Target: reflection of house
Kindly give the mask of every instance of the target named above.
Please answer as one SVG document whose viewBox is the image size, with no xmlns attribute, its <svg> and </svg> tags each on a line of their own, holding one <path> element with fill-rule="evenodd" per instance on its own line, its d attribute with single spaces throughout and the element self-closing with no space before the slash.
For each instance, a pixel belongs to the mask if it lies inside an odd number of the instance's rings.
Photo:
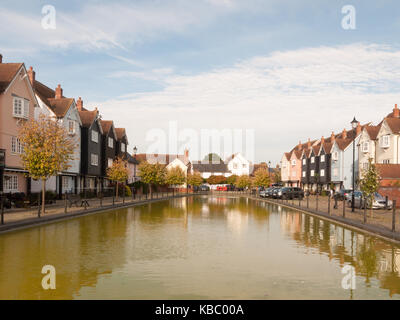
<svg viewBox="0 0 400 320">
<path fill-rule="evenodd" d="M 22 192 L 26 193 L 30 191 L 30 180 L 24 176 L 25 172 L 20 159 L 20 155 L 24 150 L 18 139 L 18 124 L 22 121 L 26 121 L 34 118 L 34 110 L 38 103 L 32 88 L 27 72 L 23 63 L 3 63 L 1 54 L 0 57 L 0 148 L 5 150 L 4 186 L 4 192 Z"/>
</svg>

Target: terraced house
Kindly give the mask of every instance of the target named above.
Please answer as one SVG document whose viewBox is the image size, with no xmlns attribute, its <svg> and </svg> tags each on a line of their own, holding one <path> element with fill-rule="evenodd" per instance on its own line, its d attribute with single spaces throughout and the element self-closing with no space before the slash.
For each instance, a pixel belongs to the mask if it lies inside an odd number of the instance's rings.
<svg viewBox="0 0 400 320">
<path fill-rule="evenodd" d="M 31 183 L 30 179 L 26 177 L 19 155 L 23 152 L 23 148 L 18 139 L 18 124 L 34 118 L 35 109 L 38 103 L 35 95 L 26 69 L 24 63 L 4 63 L 2 55 L 0 55 L 0 148 L 5 154 L 5 163 L 0 172 L 0 191 L 9 192 L 22 192 L 26 194 L 30 192 L 31 188 Z"/>
</svg>

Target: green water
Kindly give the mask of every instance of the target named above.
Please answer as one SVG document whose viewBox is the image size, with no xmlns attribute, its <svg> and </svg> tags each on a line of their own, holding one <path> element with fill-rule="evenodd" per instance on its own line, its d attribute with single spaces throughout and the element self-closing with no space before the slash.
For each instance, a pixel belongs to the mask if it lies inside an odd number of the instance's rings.
<svg viewBox="0 0 400 320">
<path fill-rule="evenodd" d="M 183 198 L 93 215 L 10 233 L 0 235 L 0 299 L 7 299 L 357 299 L 400 299 L 400 248 L 372 237 L 365 236 L 306 215 L 262 202 L 245 199 L 222 197 L 200 197 Z M 56 270 L 56 290 L 44 290 L 41 284 L 43 275 L 41 271 L 44 265 L 53 265 Z M 346 265 L 353 265 L 356 271 L 355 288 L 346 290 L 342 286 L 342 268 Z"/>
</svg>

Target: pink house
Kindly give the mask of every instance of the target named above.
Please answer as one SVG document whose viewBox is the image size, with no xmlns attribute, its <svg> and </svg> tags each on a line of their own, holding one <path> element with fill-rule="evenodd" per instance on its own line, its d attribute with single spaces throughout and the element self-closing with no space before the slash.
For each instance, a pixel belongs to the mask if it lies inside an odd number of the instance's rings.
<svg viewBox="0 0 400 320">
<path fill-rule="evenodd" d="M 37 101 L 30 82 L 28 73 L 23 63 L 3 63 L 2 58 L 0 54 L 0 149 L 5 150 L 5 164 L 4 171 L 0 173 L 0 192 L 2 187 L 4 192 L 22 192 L 27 193 L 30 188 L 30 179 L 26 177 L 19 155 L 23 152 L 23 148 L 18 139 L 18 124 L 22 122 L 34 118 L 34 110 L 37 105 Z"/>
<path fill-rule="evenodd" d="M 296 187 L 300 187 L 301 183 L 302 165 L 301 161 L 303 153 L 303 147 L 301 143 L 301 141 L 298 146 L 295 147 L 292 151 L 290 155 L 289 164 L 289 172 L 288 183 L 286 183 L 290 186 Z"/>
</svg>

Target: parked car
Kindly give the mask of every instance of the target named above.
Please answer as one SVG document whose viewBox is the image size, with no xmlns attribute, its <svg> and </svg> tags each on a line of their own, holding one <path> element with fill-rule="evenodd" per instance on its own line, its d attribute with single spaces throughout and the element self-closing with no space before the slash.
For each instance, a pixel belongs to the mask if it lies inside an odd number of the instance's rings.
<svg viewBox="0 0 400 320">
<path fill-rule="evenodd" d="M 291 191 L 292 195 L 292 199 L 295 198 L 299 199 L 303 199 L 304 197 L 304 192 L 301 188 L 295 187 L 293 187 Z"/>
<path fill-rule="evenodd" d="M 265 197 L 269 198 L 272 197 L 272 193 L 275 188 L 276 187 L 270 187 L 266 189 L 265 192 Z"/>
<path fill-rule="evenodd" d="M 386 198 L 377 192 L 375 192 L 374 195 L 372 202 L 372 209 L 384 209 L 386 205 Z M 354 204 L 355 208 L 364 208 L 366 204 L 366 202 L 362 192 L 360 191 L 355 191 L 354 194 Z M 352 194 L 349 194 L 347 202 L 349 207 L 351 207 L 352 199 Z M 393 205 L 392 201 L 388 200 L 386 209 L 391 209 Z"/>
<path fill-rule="evenodd" d="M 282 188 L 280 187 L 276 187 L 278 188 L 274 188 L 271 192 L 271 197 L 274 198 L 278 198 L 280 196 L 279 193 Z"/>
<path fill-rule="evenodd" d="M 202 185 L 199 187 L 200 191 L 210 191 L 210 190 L 209 186 L 206 185 Z"/>
<path fill-rule="evenodd" d="M 335 193 L 334 198 L 336 198 L 336 199 L 341 201 L 344 200 L 348 200 L 348 196 L 351 194 L 352 190 L 350 189 L 341 189 L 339 192 Z"/>
</svg>

